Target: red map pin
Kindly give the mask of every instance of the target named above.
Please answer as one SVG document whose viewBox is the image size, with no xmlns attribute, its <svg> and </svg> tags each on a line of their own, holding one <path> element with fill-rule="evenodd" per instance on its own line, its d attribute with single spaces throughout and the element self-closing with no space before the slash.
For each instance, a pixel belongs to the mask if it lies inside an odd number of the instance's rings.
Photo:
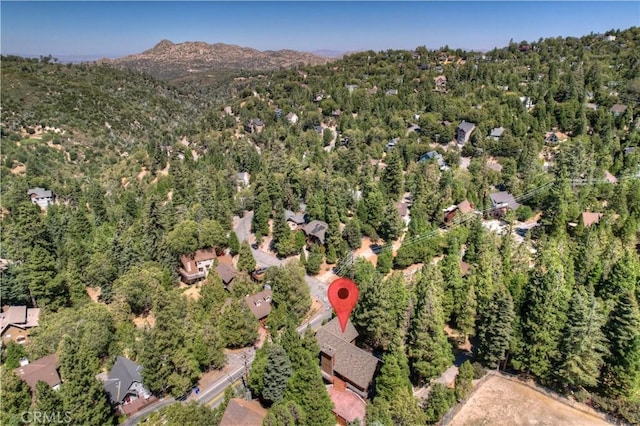
<svg viewBox="0 0 640 426">
<path fill-rule="evenodd" d="M 349 279 L 345 278 L 338 278 L 329 285 L 328 292 L 328 298 L 338 318 L 343 333 L 344 332 L 350 315 L 358 300 L 359 295 L 359 291 L 356 283 Z"/>
</svg>

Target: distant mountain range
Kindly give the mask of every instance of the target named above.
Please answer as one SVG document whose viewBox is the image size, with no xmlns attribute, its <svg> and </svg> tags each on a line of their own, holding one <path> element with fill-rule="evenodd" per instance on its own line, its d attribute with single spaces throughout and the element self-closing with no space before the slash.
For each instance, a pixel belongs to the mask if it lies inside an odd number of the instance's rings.
<svg viewBox="0 0 640 426">
<path fill-rule="evenodd" d="M 283 67 L 286 68 L 298 65 L 317 65 L 332 61 L 336 57 L 323 56 L 316 54 L 291 50 L 261 51 L 251 48 L 220 43 L 210 44 L 203 42 L 186 42 L 177 44 L 167 40 L 162 40 L 156 46 L 139 54 L 131 55 L 116 59 L 101 59 L 95 62 L 110 64 L 123 68 L 132 69 L 147 73 L 165 80 L 171 80 L 205 72 L 221 70 L 271 70 Z M 335 51 L 326 52 L 340 53 Z"/>
</svg>

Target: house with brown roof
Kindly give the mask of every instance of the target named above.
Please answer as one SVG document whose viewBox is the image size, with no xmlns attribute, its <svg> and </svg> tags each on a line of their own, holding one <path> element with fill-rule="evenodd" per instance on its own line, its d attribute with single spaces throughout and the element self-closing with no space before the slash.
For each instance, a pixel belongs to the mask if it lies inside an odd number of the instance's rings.
<svg viewBox="0 0 640 426">
<path fill-rule="evenodd" d="M 467 200 L 466 200 L 446 210 L 445 211 L 444 223 L 448 226 L 452 224 L 457 217 L 462 217 L 474 211 L 474 205 Z"/>
<path fill-rule="evenodd" d="M 359 334 L 352 323 L 348 321 L 343 333 L 336 317 L 316 332 L 316 338 L 320 347 L 320 360 L 322 375 L 324 379 L 338 389 L 349 389 L 361 397 L 367 399 L 371 390 L 374 376 L 377 372 L 380 360 L 368 352 L 358 347 L 353 343 Z"/>
<path fill-rule="evenodd" d="M 61 380 L 57 370 L 58 364 L 56 354 L 51 354 L 49 355 L 27 364 L 14 369 L 15 374 L 28 385 L 34 394 L 36 390 L 36 386 L 39 381 L 45 381 L 53 390 L 58 390 L 61 384 Z"/>
<path fill-rule="evenodd" d="M 222 281 L 226 289 L 231 289 L 232 282 L 238 272 L 234 266 L 230 263 L 220 261 L 216 267 L 216 271 Z"/>
<path fill-rule="evenodd" d="M 556 131 L 545 132 L 545 144 L 553 146 L 565 141 L 568 140 L 568 136 L 562 132 Z"/>
<path fill-rule="evenodd" d="M 584 211 L 581 215 L 581 221 L 584 227 L 588 227 L 599 222 L 604 215 L 603 213 L 585 212 Z"/>
<path fill-rule="evenodd" d="M 258 293 L 251 295 L 245 296 L 245 302 L 258 321 L 263 321 L 269 314 L 271 310 L 272 294 L 271 288 L 265 288 L 264 290 Z"/>
<path fill-rule="evenodd" d="M 604 173 L 604 180 L 609 183 L 613 184 L 617 184 L 618 183 L 618 179 L 612 174 L 609 171 L 605 170 Z"/>
<path fill-rule="evenodd" d="M 231 398 L 229 402 L 220 422 L 218 426 L 251 426 L 262 425 L 263 420 L 267 414 L 267 410 L 261 406 L 258 401 L 249 401 L 239 398 Z"/>
<path fill-rule="evenodd" d="M 438 75 L 438 76 L 434 78 L 435 84 L 435 91 L 440 92 L 445 92 L 446 90 L 447 80 L 446 76 L 442 75 Z"/>
<path fill-rule="evenodd" d="M 299 118 L 298 115 L 293 112 L 289 112 L 285 117 L 285 120 L 290 124 L 295 124 L 297 123 Z"/>
<path fill-rule="evenodd" d="M 190 255 L 182 255 L 180 259 L 182 266 L 178 271 L 186 283 L 192 283 L 198 280 L 206 277 L 216 258 L 216 254 L 215 249 L 212 248 L 208 249 L 201 249 Z"/>
<path fill-rule="evenodd" d="M 325 241 L 326 232 L 328 228 L 327 223 L 322 221 L 316 220 L 312 220 L 312 221 L 303 226 L 302 229 L 308 238 L 317 240 L 320 244 L 324 245 Z"/>
<path fill-rule="evenodd" d="M 0 314 L 0 335 L 3 346 L 10 341 L 20 344 L 25 343 L 31 329 L 38 326 L 39 322 L 40 308 L 28 308 L 25 306 L 5 306 Z"/>
<path fill-rule="evenodd" d="M 459 145 L 463 145 L 468 142 L 472 132 L 475 130 L 476 126 L 474 123 L 463 121 L 460 124 L 456 129 L 455 137 L 456 141 Z"/>
</svg>

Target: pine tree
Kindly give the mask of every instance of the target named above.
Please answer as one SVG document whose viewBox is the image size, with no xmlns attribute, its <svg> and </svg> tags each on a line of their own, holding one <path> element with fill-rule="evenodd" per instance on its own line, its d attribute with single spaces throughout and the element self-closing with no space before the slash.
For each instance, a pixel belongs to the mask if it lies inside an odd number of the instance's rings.
<svg viewBox="0 0 640 426">
<path fill-rule="evenodd" d="M 306 417 L 304 412 L 299 405 L 292 401 L 286 400 L 271 407 L 263 421 L 263 426 L 297 426 L 306 424 Z"/>
<path fill-rule="evenodd" d="M 267 362 L 264 374 L 264 384 L 262 390 L 262 395 L 263 399 L 271 404 L 282 402 L 287 387 L 287 383 L 293 372 L 291 363 L 284 349 L 278 344 L 269 345 L 267 352 Z"/>
<path fill-rule="evenodd" d="M 396 272 L 383 281 L 376 272 L 372 271 L 375 278 L 370 282 L 356 280 L 359 286 L 360 292 L 359 300 L 353 314 L 353 323 L 360 330 L 362 338 L 370 345 L 379 348 L 385 348 L 397 333 L 397 329 L 405 329 L 405 318 L 408 299 L 404 279 L 401 273 Z"/>
<path fill-rule="evenodd" d="M 422 275 L 416 285 L 416 303 L 409 330 L 408 343 L 408 351 L 412 375 L 416 383 L 421 384 L 443 372 L 453 361 L 452 351 L 444 330 L 445 323 L 440 302 L 443 282 L 439 269 L 433 265 L 427 265 L 423 268 Z"/>
<path fill-rule="evenodd" d="M 585 386 L 593 387 L 597 385 L 603 363 L 603 356 L 608 352 L 605 338 L 602 329 L 605 321 L 598 301 L 591 292 L 587 292 L 584 287 L 579 287 L 574 292 L 567 317 L 567 321 L 560 347 L 560 359 L 557 374 L 559 383 L 574 388 L 579 388 Z"/>
<path fill-rule="evenodd" d="M 550 241 L 546 247 L 542 247 L 536 265 L 526 289 L 521 317 L 524 348 L 524 352 L 517 357 L 516 361 L 521 362 L 523 367 L 541 379 L 546 381 L 551 376 L 554 362 L 559 356 L 559 345 L 563 327 L 566 322 L 566 315 L 571 294 L 570 278 L 566 271 L 555 241 Z"/>
<path fill-rule="evenodd" d="M 602 376 L 602 382 L 608 394 L 614 397 L 619 397 L 634 401 L 640 401 L 640 311 L 634 294 L 629 290 L 621 294 L 613 310 L 605 327 L 605 332 L 609 342 L 610 355 L 607 357 Z"/>
<path fill-rule="evenodd" d="M 490 368 L 497 368 L 500 362 L 504 360 L 509 347 L 513 332 L 513 323 L 515 316 L 513 302 L 510 293 L 503 288 L 495 293 L 491 301 L 484 310 L 479 312 L 478 324 L 476 333 L 478 344 L 473 347 L 479 360 Z"/>
<path fill-rule="evenodd" d="M 230 254 L 231 256 L 235 256 L 239 252 L 240 244 L 237 235 L 234 231 L 231 231 L 229 237 L 229 242 Z"/>
<path fill-rule="evenodd" d="M 325 388 L 322 378 L 320 369 L 315 360 L 317 358 L 311 358 L 307 364 L 301 366 L 295 370 L 288 383 L 285 395 L 285 400 L 294 402 L 302 409 L 305 414 L 305 420 L 304 424 L 310 426 L 331 426 L 335 424 L 335 418 L 332 412 L 333 404 Z"/>
<path fill-rule="evenodd" d="M 112 413 L 103 384 L 95 378 L 98 371 L 98 360 L 72 338 L 64 338 L 60 358 L 60 372 L 64 385 L 61 390 L 62 406 L 71 418 L 72 423 L 77 424 L 101 426 L 112 422 Z"/>
<path fill-rule="evenodd" d="M 254 360 L 251 365 L 251 369 L 249 373 L 248 382 L 248 388 L 252 391 L 253 395 L 262 398 L 262 393 L 264 386 L 264 376 L 268 361 L 270 343 L 266 342 L 263 346 L 256 351 Z"/>
<path fill-rule="evenodd" d="M 239 300 L 229 306 L 224 310 L 220 319 L 220 334 L 227 348 L 239 348 L 244 347 L 254 342 L 258 337 L 258 331 L 259 324 L 255 317 L 249 310 L 244 300 Z"/>
<path fill-rule="evenodd" d="M 244 241 L 240 244 L 239 251 L 239 259 L 237 265 L 238 270 L 245 272 L 252 272 L 256 266 L 256 262 L 251 251 L 251 249 L 248 242 Z"/>
<path fill-rule="evenodd" d="M 43 413 L 47 413 L 50 415 L 54 413 L 61 413 L 62 400 L 60 392 L 53 390 L 48 383 L 41 381 L 36 384 L 35 403 L 35 410 Z"/>
<path fill-rule="evenodd" d="M 456 376 L 455 383 L 455 394 L 457 399 L 465 399 L 473 387 L 474 370 L 472 366 L 470 361 L 466 360 L 459 368 L 458 375 Z"/>
<path fill-rule="evenodd" d="M 0 367 L 0 377 L 2 385 L 0 388 L 0 400 L 3 402 L 0 405 L 0 423 L 4 425 L 22 425 L 21 415 L 30 408 L 31 400 L 31 393 L 28 385 L 15 374 L 4 367 Z"/>
</svg>

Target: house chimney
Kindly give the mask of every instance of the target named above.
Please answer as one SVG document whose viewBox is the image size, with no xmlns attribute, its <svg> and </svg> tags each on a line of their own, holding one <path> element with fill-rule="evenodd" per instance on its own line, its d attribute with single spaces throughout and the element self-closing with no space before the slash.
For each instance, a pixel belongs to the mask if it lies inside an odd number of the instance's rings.
<svg viewBox="0 0 640 426">
<path fill-rule="evenodd" d="M 335 353 L 334 349 L 328 346 L 323 346 L 321 349 L 321 370 L 333 378 L 334 374 L 335 360 Z"/>
</svg>

